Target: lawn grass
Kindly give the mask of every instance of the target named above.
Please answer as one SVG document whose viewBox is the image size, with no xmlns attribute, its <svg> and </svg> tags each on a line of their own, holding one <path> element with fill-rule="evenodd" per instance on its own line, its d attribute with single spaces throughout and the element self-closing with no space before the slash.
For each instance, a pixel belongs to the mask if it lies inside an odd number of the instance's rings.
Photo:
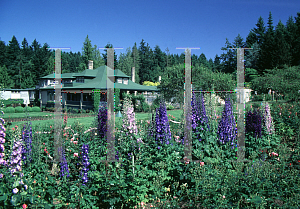
<svg viewBox="0 0 300 209">
<path fill-rule="evenodd" d="M 95 119 L 95 116 L 91 117 L 72 118 L 68 118 L 68 124 L 72 124 L 77 121 L 78 121 L 82 124 L 84 124 L 86 128 L 87 128 L 91 127 Z M 54 124 L 54 119 L 51 119 L 47 120 L 41 120 L 31 121 L 33 127 L 38 126 L 49 126 Z M 144 120 L 148 120 L 151 118 L 151 114 L 149 113 L 135 113 L 136 122 L 137 121 Z M 181 110 L 169 110 L 168 109 L 167 114 L 173 115 L 175 118 L 172 120 L 179 121 L 181 116 L 181 115 L 183 111 Z M 17 126 L 21 127 L 26 122 L 22 121 L 24 122 L 12 122 L 11 128 L 12 127 Z M 115 119 L 116 121 L 116 126 L 122 122 L 121 118 L 116 117 Z M 25 113 L 12 113 L 21 115 Z M 50 114 L 48 113 L 47 113 L 48 115 Z M 4 119 L 6 118 L 4 117 L 3 117 Z"/>
</svg>

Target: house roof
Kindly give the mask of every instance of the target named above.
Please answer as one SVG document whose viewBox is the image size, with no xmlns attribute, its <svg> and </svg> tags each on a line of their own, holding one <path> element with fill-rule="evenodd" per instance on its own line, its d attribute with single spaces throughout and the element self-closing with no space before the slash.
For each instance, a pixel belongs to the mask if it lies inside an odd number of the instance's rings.
<svg viewBox="0 0 300 209">
<path fill-rule="evenodd" d="M 2 90 L 9 91 L 26 91 L 35 90 L 35 88 L 27 88 L 25 89 L 4 89 Z"/>
<path fill-rule="evenodd" d="M 69 78 L 70 76 L 74 77 L 74 78 L 78 76 L 83 77 L 81 76 L 85 77 L 85 83 L 81 83 L 73 82 L 73 87 L 62 87 L 63 90 L 72 89 L 97 89 L 102 90 L 107 89 L 106 79 L 107 71 L 107 66 L 102 66 L 96 69 L 92 70 L 88 69 L 80 73 L 68 73 Z M 130 80 L 130 76 L 125 75 L 121 70 L 115 69 L 117 70 L 114 70 L 115 77 L 129 78 L 128 79 L 128 85 L 118 83 L 114 83 L 114 87 L 123 90 L 149 91 L 158 91 L 156 86 L 148 86 L 140 85 L 135 83 Z M 54 89 L 53 85 L 45 88 L 40 88 L 41 90 L 46 89 Z M 54 78 L 54 74 L 53 74 L 46 76 L 42 78 Z M 64 75 L 66 74 L 61 74 L 63 79 L 64 78 L 68 78 Z"/>
</svg>

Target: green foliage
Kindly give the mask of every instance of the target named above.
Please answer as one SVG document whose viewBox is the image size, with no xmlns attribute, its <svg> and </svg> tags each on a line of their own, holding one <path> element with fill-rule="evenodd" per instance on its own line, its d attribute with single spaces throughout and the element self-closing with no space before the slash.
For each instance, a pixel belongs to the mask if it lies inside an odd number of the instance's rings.
<svg viewBox="0 0 300 209">
<path fill-rule="evenodd" d="M 120 99 L 120 89 L 116 88 L 114 89 L 115 93 L 115 111 L 117 112 L 121 110 Z"/>
<path fill-rule="evenodd" d="M 150 86 L 157 86 L 161 84 L 158 82 L 155 83 L 150 81 L 145 81 L 144 80 L 143 85 Z"/>
<path fill-rule="evenodd" d="M 280 93 L 286 95 L 286 99 L 287 98 L 291 100 L 297 100 L 300 96 L 298 92 L 300 88 L 299 89 L 300 83 L 300 76 L 299 71 L 300 67 L 288 67 L 286 65 L 284 69 L 277 69 L 269 70 L 265 71 L 268 72 L 263 76 L 258 77 L 254 79 L 252 85 L 252 89 L 258 92 L 258 94 L 264 93 L 268 93 L 268 90 L 271 89 L 279 94 Z"/>
<path fill-rule="evenodd" d="M 24 100 L 22 99 L 8 99 L 6 100 L 1 100 L 1 101 L 5 106 L 6 107 L 12 106 L 12 104 L 23 104 L 24 102 Z"/>
<path fill-rule="evenodd" d="M 24 109 L 24 112 L 32 112 L 32 107 L 28 106 L 27 105 Z"/>
<path fill-rule="evenodd" d="M 7 113 L 15 113 L 15 108 L 11 107 L 6 107 L 8 108 L 5 108 L 4 112 Z"/>
<path fill-rule="evenodd" d="M 95 91 L 94 93 L 93 91 L 92 98 L 94 108 L 94 112 L 98 112 L 99 105 L 100 101 L 101 93 L 97 91 Z"/>
<path fill-rule="evenodd" d="M 18 113 L 23 113 L 24 112 L 24 108 L 20 106 L 19 106 L 15 108 L 15 112 Z"/>
<path fill-rule="evenodd" d="M 37 106 L 33 107 L 32 108 L 32 112 L 41 112 L 41 111 L 40 107 L 35 107 Z"/>
</svg>

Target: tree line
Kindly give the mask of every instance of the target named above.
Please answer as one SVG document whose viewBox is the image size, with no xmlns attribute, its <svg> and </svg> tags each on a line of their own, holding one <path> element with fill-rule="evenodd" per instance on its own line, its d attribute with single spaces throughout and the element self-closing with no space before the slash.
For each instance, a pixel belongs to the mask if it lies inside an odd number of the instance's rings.
<svg viewBox="0 0 300 209">
<path fill-rule="evenodd" d="M 246 73 L 245 78 L 248 87 L 257 88 L 258 78 L 276 73 L 280 69 L 300 65 L 300 13 L 295 17 L 290 17 L 285 25 L 280 21 L 274 28 L 272 15 L 270 11 L 268 19 L 267 26 L 265 26 L 263 18 L 259 17 L 256 25 L 249 33 L 245 40 L 239 34 L 231 44 L 226 37 L 225 46 L 221 48 L 223 52 L 220 56 L 216 55 L 214 59 L 207 59 L 203 53 L 199 56 L 193 54 L 191 58 L 192 64 L 193 86 L 206 90 L 214 88 L 220 90 L 232 90 L 233 86 L 236 82 L 236 50 L 228 48 L 254 48 L 251 50 L 245 50 L 245 69 Z M 153 49 L 143 39 L 138 46 L 136 42 L 124 52 L 118 56 L 114 53 L 114 67 L 123 71 L 126 75 L 131 76 L 131 69 L 135 66 L 135 73 L 136 83 L 142 84 L 146 81 L 157 83 L 159 75 L 163 78 L 160 87 L 162 91 L 180 92 L 184 83 L 183 79 L 185 54 L 169 54 L 169 49 L 162 50 L 157 44 Z M 30 46 L 25 37 L 20 44 L 14 35 L 7 45 L 4 41 L 0 41 L 0 82 L 4 88 L 21 88 L 21 89 L 33 87 L 38 84 L 40 78 L 54 72 L 55 51 L 49 49 L 48 43 L 42 45 L 35 39 Z M 62 52 L 62 73 L 78 73 L 88 68 L 88 60 L 93 60 L 94 68 L 107 64 L 107 50 L 101 53 L 96 45 L 92 45 L 91 41 L 87 35 L 83 43 L 82 52 Z M 229 86 L 217 83 L 221 81 L 228 81 Z M 108 43 L 104 48 L 113 48 L 112 44 Z M 260 89 L 262 92 L 267 90 Z"/>
</svg>

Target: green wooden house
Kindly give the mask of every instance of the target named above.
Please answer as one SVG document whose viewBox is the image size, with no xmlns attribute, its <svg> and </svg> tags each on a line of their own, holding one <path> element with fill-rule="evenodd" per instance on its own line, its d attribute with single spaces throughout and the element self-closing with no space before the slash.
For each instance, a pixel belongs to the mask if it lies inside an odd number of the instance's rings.
<svg viewBox="0 0 300 209">
<path fill-rule="evenodd" d="M 102 99 L 106 98 L 107 86 L 107 66 L 103 66 L 93 69 L 89 63 L 89 68 L 79 73 L 67 73 L 61 74 L 61 94 L 62 108 L 68 107 L 79 109 L 93 109 L 93 105 L 92 96 L 93 92 L 100 91 Z M 116 69 L 114 71 L 114 88 L 120 88 L 120 99 L 124 99 L 122 97 L 123 92 L 129 93 L 133 93 L 135 92 L 144 94 L 148 92 L 157 93 L 158 91 L 157 86 L 146 86 L 140 85 L 134 82 L 134 76 L 135 72 L 133 67 L 132 79 L 120 70 Z M 41 103 L 41 108 L 46 106 L 47 102 L 56 100 L 55 99 L 54 91 L 55 93 L 54 85 L 58 83 L 57 78 L 55 81 L 55 73 L 45 76 L 40 79 L 40 84 L 38 88 L 39 92 L 39 96 Z"/>
</svg>

